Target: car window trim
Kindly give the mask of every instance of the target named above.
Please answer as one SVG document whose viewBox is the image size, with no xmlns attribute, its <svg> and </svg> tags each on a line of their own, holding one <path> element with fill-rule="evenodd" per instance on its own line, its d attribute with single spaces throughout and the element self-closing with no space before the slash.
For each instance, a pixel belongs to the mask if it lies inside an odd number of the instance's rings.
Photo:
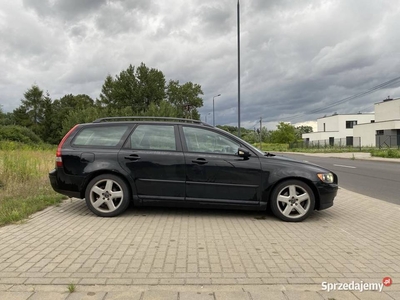
<svg viewBox="0 0 400 300">
<path fill-rule="evenodd" d="M 234 139 L 230 136 L 223 133 L 225 132 L 220 132 L 219 130 L 215 130 L 215 128 L 209 127 L 211 128 L 205 127 L 193 126 L 190 124 L 180 124 L 178 125 L 180 134 L 182 137 L 182 143 L 183 151 L 187 153 L 203 154 L 212 155 L 225 155 L 230 156 L 234 155 L 235 156 L 239 156 L 236 154 L 224 153 L 204 152 L 197 152 L 189 151 L 187 145 L 186 140 L 183 129 L 184 127 L 188 127 L 201 129 L 206 130 L 219 134 L 232 141 L 240 145 L 239 146 L 249 150 L 251 153 L 255 153 L 245 145 L 239 140 Z"/>
<path fill-rule="evenodd" d="M 126 150 L 137 151 L 152 151 L 179 152 L 183 152 L 178 128 L 176 124 L 154 123 L 141 122 L 135 124 L 126 138 L 126 140 L 123 145 L 122 149 Z M 174 150 L 154 149 L 137 149 L 131 148 L 131 137 L 133 133 L 134 133 L 138 126 L 142 126 L 140 125 L 161 126 L 169 126 L 174 128 L 175 141 L 175 145 L 176 149 Z"/>
<path fill-rule="evenodd" d="M 116 124 L 106 124 L 109 126 L 103 126 L 105 125 L 99 126 L 98 124 L 94 124 L 90 123 L 90 124 L 83 126 L 81 126 L 71 138 L 69 144 L 70 147 L 80 149 L 80 148 L 105 149 L 121 149 L 121 148 L 124 144 L 132 129 L 133 125 L 128 123 Z M 119 142 L 114 146 L 90 145 L 75 145 L 74 142 L 79 135 L 82 130 L 89 128 L 110 127 L 115 127 L 117 126 L 127 126 L 127 128 L 124 133 L 121 137 Z"/>
</svg>

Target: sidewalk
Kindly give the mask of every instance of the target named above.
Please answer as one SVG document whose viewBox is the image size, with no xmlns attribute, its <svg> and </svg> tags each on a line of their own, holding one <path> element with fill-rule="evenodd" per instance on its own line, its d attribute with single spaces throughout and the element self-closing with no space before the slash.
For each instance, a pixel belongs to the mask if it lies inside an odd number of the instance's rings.
<svg viewBox="0 0 400 300">
<path fill-rule="evenodd" d="M 78 300 L 86 299 L 107 300 L 205 300 L 264 300 L 268 299 L 275 300 L 329 300 L 347 300 L 370 299 L 389 300 L 400 299 L 400 292 L 399 285 L 390 291 L 381 293 L 370 291 L 359 292 L 341 291 L 332 291 L 330 292 L 322 291 L 314 286 L 306 285 L 291 285 L 287 287 L 280 285 L 268 285 L 246 286 L 229 285 L 199 286 L 194 285 L 188 286 L 175 286 L 79 286 L 75 292 L 69 293 L 65 287 L 55 286 L 15 286 L 13 290 L 9 291 L 0 291 L 0 299 L 5 300 Z"/>
<path fill-rule="evenodd" d="M 360 152 L 355 152 L 333 153 L 316 153 L 294 152 L 276 152 L 280 154 L 278 155 L 292 154 L 309 156 L 322 157 L 341 158 L 348 159 L 365 160 L 376 161 L 393 162 L 400 163 L 400 158 L 391 158 L 373 157 L 370 153 Z"/>
<path fill-rule="evenodd" d="M 32 216 L 26 223 L 0 227 L 0 299 L 107 299 L 218 299 L 381 299 L 400 299 L 400 206 L 340 189 L 333 207 L 313 214 L 303 223 L 285 223 L 268 214 L 257 212 L 163 208 L 132 208 L 120 217 L 112 218 L 99 218 L 90 213 L 86 207 L 84 201 L 68 200 L 58 207 L 54 206 Z M 333 283 L 381 283 L 386 276 L 392 277 L 393 285 L 384 288 L 382 293 L 375 291 L 322 291 L 322 282 Z M 72 283 L 76 291 L 69 294 L 68 287 Z"/>
</svg>

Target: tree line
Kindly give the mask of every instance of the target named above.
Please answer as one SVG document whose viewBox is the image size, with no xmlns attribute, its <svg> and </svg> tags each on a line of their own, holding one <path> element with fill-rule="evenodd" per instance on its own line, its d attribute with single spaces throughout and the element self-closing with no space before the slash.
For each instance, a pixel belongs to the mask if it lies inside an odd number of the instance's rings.
<svg viewBox="0 0 400 300">
<path fill-rule="evenodd" d="M 252 144 L 259 143 L 257 142 L 270 143 L 287 144 L 303 140 L 302 139 L 302 133 L 308 133 L 313 132 L 313 128 L 310 126 L 298 126 L 296 127 L 288 123 L 283 122 L 279 122 L 276 130 L 269 130 L 265 127 L 262 127 L 261 130 L 258 128 L 251 129 L 241 128 L 241 137 L 246 141 Z M 222 126 L 218 125 L 219 128 L 231 133 L 232 134 L 237 135 L 238 132 L 237 127 L 224 125 Z"/>
<path fill-rule="evenodd" d="M 15 125 L 25 127 L 31 130 L 46 143 L 57 144 L 68 130 L 76 124 L 90 122 L 97 118 L 111 116 L 166 116 L 184 118 L 201 119 L 198 110 L 203 104 L 202 97 L 203 93 L 200 85 L 190 82 L 182 84 L 177 80 L 166 81 L 165 76 L 160 70 L 149 68 L 143 63 L 137 68 L 131 65 L 114 77 L 107 75 L 98 98 L 93 100 L 89 95 L 82 94 L 74 95 L 68 94 L 58 99 L 51 99 L 50 94 L 43 91 L 38 85 L 33 85 L 26 91 L 19 107 L 11 113 L 4 114 L 0 109 L 0 125 Z"/>
<path fill-rule="evenodd" d="M 0 133 L 0 139 L 13 139 L 23 142 L 27 138 L 36 143 L 39 137 L 44 143 L 58 144 L 67 131 L 76 124 L 90 122 L 101 117 L 118 116 L 152 116 L 186 118 L 201 120 L 198 110 L 203 104 L 202 97 L 203 93 L 200 85 L 190 82 L 182 84 L 177 80 L 166 81 L 164 74 L 159 70 L 147 67 L 143 62 L 138 68 L 131 65 L 126 69 L 122 71 L 114 77 L 108 75 L 103 83 L 100 95 L 96 100 L 85 94 L 67 94 L 58 99 L 52 99 L 49 93 L 44 91 L 38 85 L 32 85 L 24 94 L 20 106 L 10 113 L 5 113 L 0 109 Z M 264 127 L 260 129 L 251 129 L 241 128 L 242 138 L 251 143 L 263 142 L 270 143 L 291 143 L 302 139 L 302 133 L 312 132 L 312 127 L 308 126 L 295 127 L 288 123 L 280 122 L 275 130 L 268 130 Z M 237 136 L 237 127 L 231 126 L 217 126 Z M 27 128 L 34 134 L 28 133 Z M 15 125 L 10 127 L 5 125 Z"/>
</svg>

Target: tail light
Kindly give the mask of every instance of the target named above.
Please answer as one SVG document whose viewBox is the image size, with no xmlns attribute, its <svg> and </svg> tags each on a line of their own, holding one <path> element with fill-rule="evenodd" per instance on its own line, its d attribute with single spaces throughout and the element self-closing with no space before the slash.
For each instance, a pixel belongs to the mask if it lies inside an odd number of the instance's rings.
<svg viewBox="0 0 400 300">
<path fill-rule="evenodd" d="M 63 167 L 62 156 L 62 147 L 66 140 L 75 129 L 78 125 L 76 125 L 71 129 L 70 129 L 66 135 L 63 138 L 59 144 L 56 153 L 56 160 L 55 158 L 56 163 L 56 167 Z"/>
</svg>

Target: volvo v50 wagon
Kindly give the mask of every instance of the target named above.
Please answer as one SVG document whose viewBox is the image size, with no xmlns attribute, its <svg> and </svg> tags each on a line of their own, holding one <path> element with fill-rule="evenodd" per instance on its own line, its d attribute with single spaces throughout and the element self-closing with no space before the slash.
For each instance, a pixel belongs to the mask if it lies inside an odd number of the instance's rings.
<svg viewBox="0 0 400 300">
<path fill-rule="evenodd" d="M 188 207 L 212 207 L 216 208 L 265 210 L 270 208 L 275 216 L 285 221 L 303 221 L 315 210 L 321 210 L 332 206 L 338 189 L 338 179 L 336 174 L 321 167 L 263 152 L 237 137 L 219 129 L 198 121 L 185 119 L 145 117 L 114 117 L 100 119 L 90 123 L 76 125 L 65 136 L 57 148 L 55 169 L 49 173 L 50 182 L 54 190 L 67 196 L 85 199 L 88 208 L 98 216 L 107 217 L 117 216 L 125 211 L 131 203 L 135 206 L 156 205 Z"/>
</svg>

